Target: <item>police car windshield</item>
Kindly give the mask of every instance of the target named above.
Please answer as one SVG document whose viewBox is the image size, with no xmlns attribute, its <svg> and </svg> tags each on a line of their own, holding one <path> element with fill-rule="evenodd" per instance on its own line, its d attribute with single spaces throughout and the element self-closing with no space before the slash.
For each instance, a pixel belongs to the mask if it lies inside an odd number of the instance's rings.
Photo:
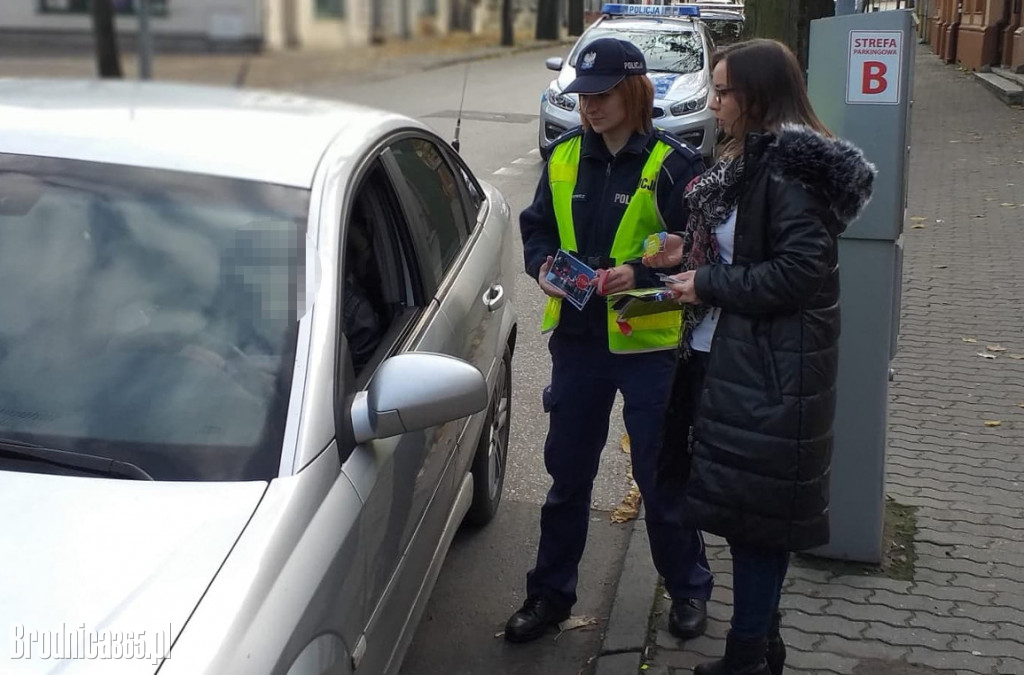
<svg viewBox="0 0 1024 675">
<path fill-rule="evenodd" d="M 585 42 L 580 41 L 570 58 L 570 65 L 575 67 L 579 56 L 590 42 L 597 39 L 611 37 L 629 41 L 638 47 L 645 57 L 649 71 L 684 73 L 698 72 L 704 68 L 704 51 L 700 35 L 693 31 L 632 30 L 596 27 L 587 33 Z"/>
</svg>

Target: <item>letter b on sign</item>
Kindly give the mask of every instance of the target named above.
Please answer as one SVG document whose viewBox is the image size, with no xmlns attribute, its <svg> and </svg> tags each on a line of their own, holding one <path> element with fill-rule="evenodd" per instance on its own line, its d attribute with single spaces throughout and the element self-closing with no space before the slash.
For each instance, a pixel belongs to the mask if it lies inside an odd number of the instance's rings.
<svg viewBox="0 0 1024 675">
<path fill-rule="evenodd" d="M 886 77 L 888 69 L 885 63 L 878 61 L 865 61 L 863 65 L 862 84 L 861 93 L 867 95 L 875 95 L 882 94 L 886 89 L 888 85 Z"/>
</svg>

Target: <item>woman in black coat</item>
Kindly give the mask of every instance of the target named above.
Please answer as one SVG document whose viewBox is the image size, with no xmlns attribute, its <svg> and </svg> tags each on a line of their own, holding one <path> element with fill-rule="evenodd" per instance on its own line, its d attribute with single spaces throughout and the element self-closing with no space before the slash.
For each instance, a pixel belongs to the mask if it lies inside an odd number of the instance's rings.
<svg viewBox="0 0 1024 675">
<path fill-rule="evenodd" d="M 670 284 L 685 307 L 687 326 L 680 344 L 680 359 L 665 424 L 665 455 L 675 461 L 663 467 L 660 479 L 667 483 L 684 481 L 689 511 L 699 528 L 725 537 L 731 546 L 734 574 L 734 610 L 724 659 L 697 667 L 696 675 L 780 675 L 786 651 L 778 632 L 778 606 L 790 553 L 828 542 L 828 494 L 840 322 L 837 238 L 868 201 L 875 171 L 857 148 L 832 136 L 811 109 L 798 61 L 786 47 L 774 41 L 754 40 L 731 46 L 716 57 L 711 107 L 729 139 L 719 163 L 694 183 L 686 197 L 691 213 L 684 236 L 671 236 L 665 251 L 645 261 L 658 268 L 681 262 L 685 270 Z"/>
</svg>

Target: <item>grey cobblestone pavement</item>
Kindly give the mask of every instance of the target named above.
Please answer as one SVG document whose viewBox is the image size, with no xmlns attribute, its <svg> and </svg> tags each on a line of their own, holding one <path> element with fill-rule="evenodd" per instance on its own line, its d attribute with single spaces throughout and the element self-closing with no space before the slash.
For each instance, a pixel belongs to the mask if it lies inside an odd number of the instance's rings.
<svg viewBox="0 0 1024 675">
<path fill-rule="evenodd" d="M 969 77 L 921 48 L 917 55 L 901 334 L 891 394 L 886 493 L 895 502 L 917 508 L 916 564 L 912 582 L 819 568 L 795 558 L 783 599 L 783 634 L 790 650 L 787 674 L 915 675 L 954 674 L 1024 675 L 1024 332 L 1024 111 L 1004 106 Z M 667 633 L 667 600 L 657 600 L 645 671 L 652 675 L 688 673 L 694 664 L 722 654 L 731 608 L 731 566 L 722 540 L 709 541 L 717 581 L 707 636 L 683 644 Z"/>
</svg>

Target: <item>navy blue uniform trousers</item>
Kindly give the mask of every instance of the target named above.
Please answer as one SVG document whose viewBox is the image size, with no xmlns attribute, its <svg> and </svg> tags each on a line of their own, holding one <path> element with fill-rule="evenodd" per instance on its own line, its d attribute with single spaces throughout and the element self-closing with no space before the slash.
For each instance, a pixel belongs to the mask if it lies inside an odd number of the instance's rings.
<svg viewBox="0 0 1024 675">
<path fill-rule="evenodd" d="M 545 465 L 553 483 L 541 512 L 541 536 L 535 568 L 527 576 L 528 596 L 545 596 L 566 608 L 575 604 L 578 569 L 587 538 L 592 490 L 602 451 L 607 440 L 610 416 L 617 390 L 623 394 L 625 427 L 630 438 L 633 474 L 643 497 L 652 556 L 672 598 L 710 598 L 713 583 L 701 534 L 684 519 L 684 495 L 680 490 L 659 491 L 655 478 L 659 459 L 663 419 L 674 368 L 674 350 L 636 354 L 612 354 L 607 347 L 607 336 L 565 336 L 556 331 L 548 341 L 552 359 L 552 381 L 544 393 L 544 406 L 550 417 L 544 452 Z"/>
</svg>

